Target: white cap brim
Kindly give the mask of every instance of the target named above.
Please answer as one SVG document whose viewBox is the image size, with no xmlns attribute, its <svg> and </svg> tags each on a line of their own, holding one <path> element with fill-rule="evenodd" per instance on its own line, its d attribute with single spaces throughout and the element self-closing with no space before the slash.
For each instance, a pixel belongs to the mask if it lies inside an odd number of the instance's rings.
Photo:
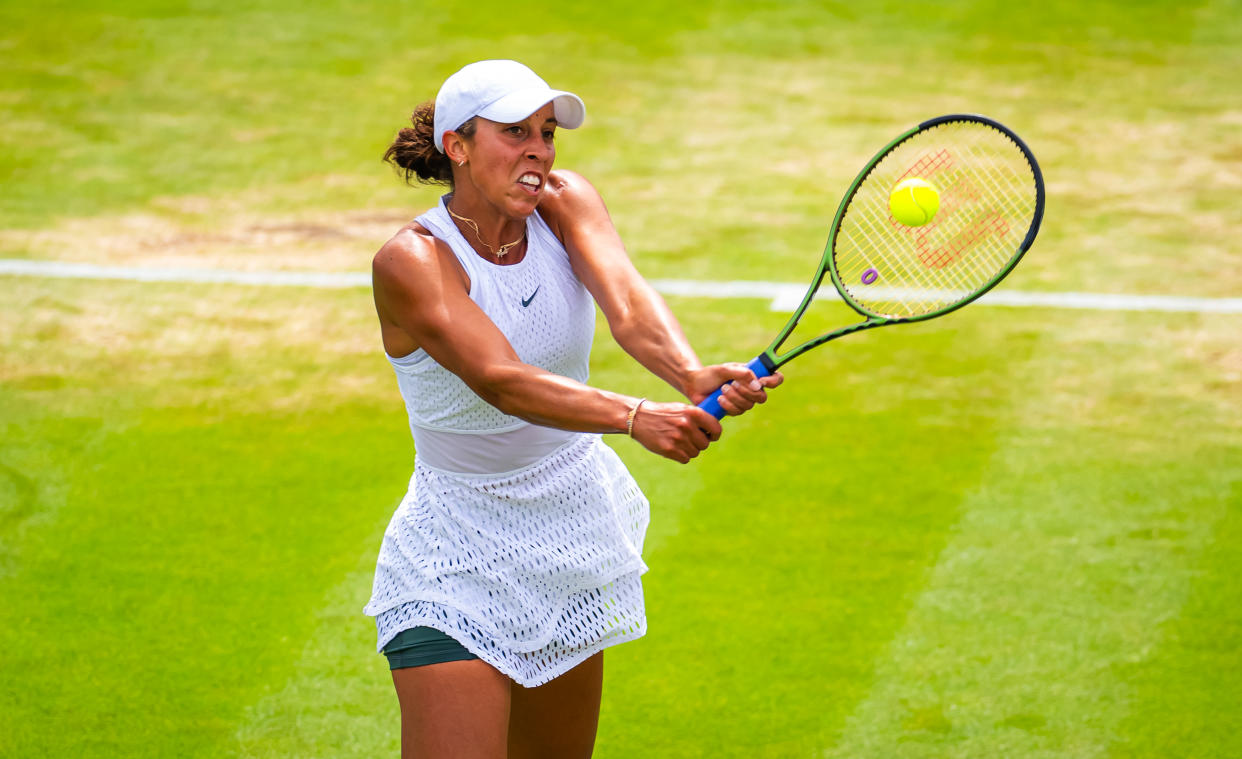
<svg viewBox="0 0 1242 759">
<path fill-rule="evenodd" d="M 477 115 L 489 120 L 502 123 L 514 123 L 525 119 L 551 101 L 554 106 L 554 114 L 559 128 L 575 129 L 581 126 L 585 119 L 585 105 L 577 95 L 564 91 L 540 88 L 515 91 L 508 94 L 480 110 Z"/>
<path fill-rule="evenodd" d="M 585 118 L 585 106 L 579 97 L 569 92 L 551 89 L 546 82 L 525 65 L 513 60 L 486 60 L 468 64 L 445 80 L 436 98 L 433 129 L 435 146 L 440 152 L 444 152 L 443 135 L 458 128 L 475 115 L 496 122 L 510 124 L 525 120 L 548 103 L 553 103 L 555 116 L 559 126 L 569 129 L 580 127 Z"/>
</svg>

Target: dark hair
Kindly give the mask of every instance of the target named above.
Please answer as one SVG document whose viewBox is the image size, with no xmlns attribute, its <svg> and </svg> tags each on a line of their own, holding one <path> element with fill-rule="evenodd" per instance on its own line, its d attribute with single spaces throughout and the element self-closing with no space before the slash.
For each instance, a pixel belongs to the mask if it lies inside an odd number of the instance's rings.
<svg viewBox="0 0 1242 759">
<path fill-rule="evenodd" d="M 410 185 L 414 177 L 421 183 L 439 183 L 452 185 L 451 160 L 436 148 L 434 138 L 434 101 L 428 101 L 416 107 L 411 117 L 412 127 L 402 128 L 383 156 L 383 160 L 392 164 L 403 172 L 403 179 Z M 476 121 L 472 118 L 453 131 L 468 139 L 475 134 Z"/>
</svg>

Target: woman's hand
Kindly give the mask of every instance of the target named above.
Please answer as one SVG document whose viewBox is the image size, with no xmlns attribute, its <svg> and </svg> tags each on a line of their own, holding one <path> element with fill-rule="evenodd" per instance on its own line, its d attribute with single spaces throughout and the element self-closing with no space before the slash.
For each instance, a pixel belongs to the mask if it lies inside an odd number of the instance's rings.
<svg viewBox="0 0 1242 759">
<path fill-rule="evenodd" d="M 728 363 L 699 368 L 691 372 L 688 379 L 687 395 L 697 405 L 718 389 L 723 388 L 719 400 L 720 406 L 729 415 L 739 415 L 749 410 L 756 404 L 767 401 L 766 389 L 779 386 L 783 381 L 783 376 L 780 372 L 758 379 L 744 363 Z"/>
<path fill-rule="evenodd" d="M 658 403 L 647 401 L 641 404 L 634 416 L 633 437 L 650 450 L 680 463 L 687 463 L 720 437 L 722 430 L 720 423 L 712 415 L 696 406 L 678 403 Z M 745 364 L 729 363 L 700 368 L 689 374 L 689 396 L 696 404 L 723 386 L 719 402 L 728 415 L 738 415 L 767 400 L 767 389 L 779 386 L 785 378 L 778 372 L 763 378 L 757 378 Z"/>
<path fill-rule="evenodd" d="M 698 456 L 710 443 L 719 439 L 722 429 L 720 423 L 710 414 L 694 406 L 680 403 L 662 403 L 643 401 L 633 417 L 632 435 L 638 442 L 651 451 L 683 464 Z"/>
</svg>

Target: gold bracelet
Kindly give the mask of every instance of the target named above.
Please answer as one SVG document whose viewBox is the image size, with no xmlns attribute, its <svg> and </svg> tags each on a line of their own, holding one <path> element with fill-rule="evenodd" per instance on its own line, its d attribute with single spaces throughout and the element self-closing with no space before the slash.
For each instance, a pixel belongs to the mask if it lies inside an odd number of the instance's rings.
<svg viewBox="0 0 1242 759">
<path fill-rule="evenodd" d="M 633 426 L 635 419 L 637 413 L 642 404 L 646 402 L 647 398 L 641 398 L 630 411 L 627 416 L 627 435 L 632 438 L 633 436 Z"/>
</svg>

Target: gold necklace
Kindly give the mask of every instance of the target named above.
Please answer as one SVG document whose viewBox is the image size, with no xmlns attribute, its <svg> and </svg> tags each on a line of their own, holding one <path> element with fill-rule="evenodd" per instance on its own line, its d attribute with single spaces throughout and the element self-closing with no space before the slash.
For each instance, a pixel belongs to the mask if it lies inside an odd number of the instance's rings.
<svg viewBox="0 0 1242 759">
<path fill-rule="evenodd" d="M 452 217 L 468 224 L 473 230 L 480 243 L 484 245 L 491 253 L 499 259 L 503 257 L 510 249 L 525 240 L 526 234 L 525 229 L 520 237 L 512 242 L 501 245 L 499 249 L 493 249 L 487 242 L 482 239 L 479 228 L 476 222 L 470 219 L 453 212 L 446 204 L 446 208 Z"/>
</svg>

